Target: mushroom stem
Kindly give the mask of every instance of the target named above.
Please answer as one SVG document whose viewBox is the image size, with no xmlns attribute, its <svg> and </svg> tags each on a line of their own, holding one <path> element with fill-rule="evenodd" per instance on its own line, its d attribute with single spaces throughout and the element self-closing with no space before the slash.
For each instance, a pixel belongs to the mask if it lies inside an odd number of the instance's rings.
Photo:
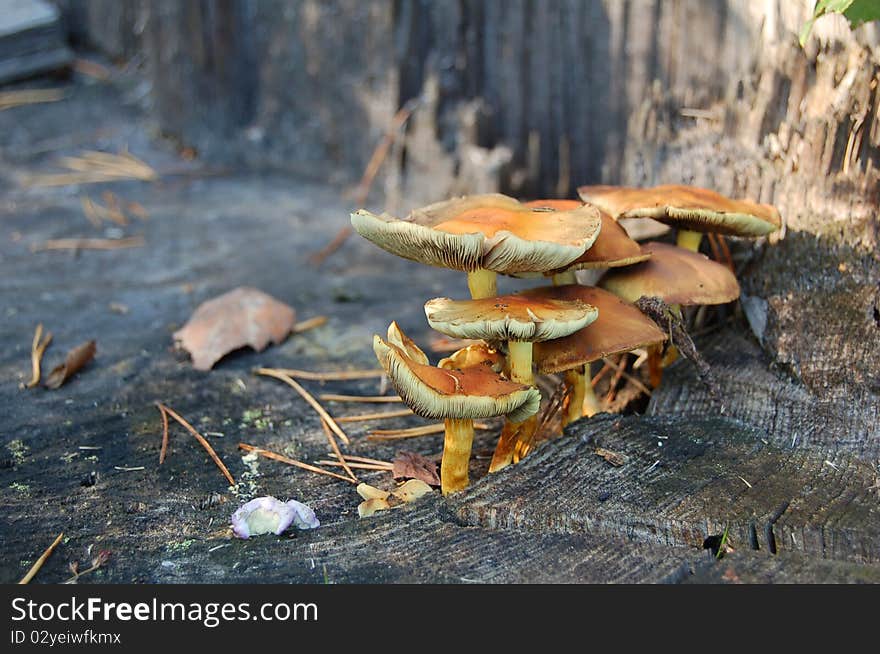
<svg viewBox="0 0 880 654">
<path fill-rule="evenodd" d="M 474 434 L 473 419 L 462 419 L 446 418 L 445 423 L 445 436 L 444 447 L 441 462 L 441 491 L 445 495 L 465 489 L 468 485 L 468 469 Z"/>
<path fill-rule="evenodd" d="M 649 385 L 653 388 L 657 388 L 661 383 L 663 371 L 662 358 L 661 353 L 662 349 L 660 345 L 653 345 L 648 348 L 649 381 Z"/>
<path fill-rule="evenodd" d="M 518 443 L 527 444 L 530 448 L 537 425 L 537 416 L 533 416 L 518 424 L 506 419 L 489 467 L 489 473 L 495 473 L 514 462 Z"/>
<path fill-rule="evenodd" d="M 486 269 L 478 269 L 468 273 L 468 284 L 472 299 L 480 299 L 497 296 L 497 273 Z"/>
<path fill-rule="evenodd" d="M 584 415 L 584 403 L 587 383 L 584 365 L 565 372 L 565 383 L 569 390 L 569 401 L 566 412 L 562 418 L 562 426 L 564 427 L 570 423 L 578 419 Z"/>
<path fill-rule="evenodd" d="M 552 275 L 553 285 L 558 286 L 572 284 L 577 284 L 578 282 L 575 271 L 571 270 Z"/>
<path fill-rule="evenodd" d="M 698 252 L 702 239 L 702 233 L 688 230 L 679 230 L 677 234 L 677 246 L 690 250 L 694 252 Z"/>
<path fill-rule="evenodd" d="M 488 472 L 497 472 L 513 462 L 515 449 L 517 441 L 530 442 L 538 423 L 533 416 L 522 423 L 516 423 L 506 420 L 500 436 Z M 508 341 L 508 362 L 509 374 L 511 381 L 530 386 L 534 386 L 534 378 L 532 370 L 532 363 L 533 343 L 526 341 Z"/>
<path fill-rule="evenodd" d="M 508 361 L 511 381 L 529 386 L 534 385 L 534 379 L 532 369 L 532 363 L 533 343 L 526 341 L 508 341 Z"/>
<path fill-rule="evenodd" d="M 602 407 L 600 402 L 596 395 L 591 381 L 587 381 L 585 384 L 582 411 L 584 417 L 591 417 L 602 410 Z"/>
</svg>

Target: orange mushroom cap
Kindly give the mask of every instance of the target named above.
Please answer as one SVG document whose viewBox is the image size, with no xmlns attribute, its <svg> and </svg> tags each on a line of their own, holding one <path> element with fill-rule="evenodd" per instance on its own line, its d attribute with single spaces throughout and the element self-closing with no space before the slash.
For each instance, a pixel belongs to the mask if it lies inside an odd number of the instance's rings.
<svg viewBox="0 0 880 654">
<path fill-rule="evenodd" d="M 569 336 L 534 344 L 533 359 L 540 373 L 547 374 L 569 370 L 618 353 L 663 342 L 668 336 L 636 307 L 611 293 L 595 287 L 573 284 L 554 287 L 561 298 L 586 302 L 598 309 L 598 318 L 592 323 Z M 525 291 L 522 295 L 528 295 L 530 291 Z"/>
<path fill-rule="evenodd" d="M 658 297 L 668 304 L 678 304 L 683 306 L 723 304 L 738 299 L 740 292 L 740 287 L 734 274 L 725 266 L 709 259 L 704 255 L 676 246 L 659 242 L 651 242 L 641 246 L 652 255 L 649 260 L 626 268 L 618 268 L 607 272 L 598 282 L 599 286 L 630 302 L 635 302 L 642 296 Z"/>
<path fill-rule="evenodd" d="M 650 218 L 685 230 L 701 232 L 713 232 L 738 236 L 764 236 L 781 228 L 781 217 L 777 209 L 771 205 L 732 199 L 711 190 L 683 185 L 664 185 L 651 188 L 641 188 L 598 185 L 580 187 L 577 192 L 584 201 L 594 204 L 610 214 L 616 219 L 627 218 Z"/>
<path fill-rule="evenodd" d="M 601 228 L 597 239 L 588 250 L 564 270 L 572 270 L 617 267 L 631 265 L 648 259 L 650 255 L 642 250 L 637 242 L 630 237 L 624 228 L 619 225 L 608 213 L 600 209 Z M 537 200 L 526 203 L 527 207 L 552 209 L 559 211 L 570 211 L 584 205 L 579 200 L 556 200 Z"/>
<path fill-rule="evenodd" d="M 414 261 L 470 272 L 481 268 L 502 273 L 543 272 L 564 267 L 582 255 L 594 243 L 601 229 L 600 213 L 593 207 L 581 206 L 569 211 L 542 211 L 526 207 L 513 198 L 498 194 L 461 197 L 414 210 L 405 220 L 360 210 L 351 215 L 352 226 L 361 235 L 389 252 Z"/>
<path fill-rule="evenodd" d="M 579 300 L 564 300 L 557 297 L 554 286 L 534 289 L 529 295 L 517 294 L 470 300 L 454 300 L 447 298 L 436 298 L 425 303 L 425 313 L 431 327 L 447 335 L 459 338 L 477 338 L 489 341 L 517 341 L 536 342 L 565 336 L 583 327 L 596 319 L 597 312 L 595 308 Z"/>
<path fill-rule="evenodd" d="M 432 419 L 463 419 L 486 418 L 505 415 L 517 423 L 524 420 L 538 411 L 540 403 L 540 393 L 536 388 L 512 382 L 492 370 L 491 366 L 481 365 L 460 369 L 444 369 L 424 364 L 410 358 L 403 349 L 375 335 L 373 345 L 376 356 L 401 398 L 417 415 Z"/>
</svg>

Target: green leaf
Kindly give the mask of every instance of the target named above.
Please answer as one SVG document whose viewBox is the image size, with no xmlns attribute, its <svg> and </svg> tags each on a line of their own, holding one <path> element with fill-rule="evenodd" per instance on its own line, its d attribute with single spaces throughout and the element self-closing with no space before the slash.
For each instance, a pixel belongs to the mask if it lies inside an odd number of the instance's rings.
<svg viewBox="0 0 880 654">
<path fill-rule="evenodd" d="M 812 18 L 805 23 L 799 35 L 800 44 L 803 47 L 816 20 L 825 14 L 832 13 L 844 14 L 853 29 L 864 23 L 880 19 L 880 0 L 817 0 Z"/>
<path fill-rule="evenodd" d="M 873 21 L 880 20 L 880 0 L 853 0 L 848 8 L 842 12 L 849 22 L 853 29 L 864 23 Z"/>
</svg>

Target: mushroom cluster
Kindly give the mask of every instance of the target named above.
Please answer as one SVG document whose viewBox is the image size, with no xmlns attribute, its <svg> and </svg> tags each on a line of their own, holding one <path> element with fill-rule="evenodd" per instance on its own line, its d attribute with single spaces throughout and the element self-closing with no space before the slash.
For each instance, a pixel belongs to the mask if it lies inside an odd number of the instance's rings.
<svg viewBox="0 0 880 654">
<path fill-rule="evenodd" d="M 467 487 L 474 419 L 504 416 L 505 421 L 488 471 L 493 473 L 515 462 L 529 450 L 535 437 L 542 398 L 533 375 L 563 373 L 567 400 L 562 425 L 600 409 L 590 384 L 589 364 L 611 355 L 641 348 L 658 354 L 668 334 L 634 304 L 644 296 L 660 298 L 676 312 L 683 306 L 729 302 L 739 296 L 739 287 L 730 269 L 694 251 L 700 242 L 690 236 L 691 250 L 658 242 L 640 245 L 616 222 L 620 218 L 646 217 L 667 221 L 689 232 L 715 231 L 740 235 L 765 235 L 780 225 L 774 208 L 725 198 L 709 191 L 679 187 L 644 189 L 585 187 L 579 190 L 584 200 L 541 200 L 525 203 L 499 193 L 456 198 L 414 210 L 404 219 L 359 210 L 350 217 L 353 227 L 362 236 L 387 251 L 407 259 L 466 272 L 471 299 L 433 298 L 423 306 L 430 327 L 451 337 L 482 341 L 459 350 L 433 367 L 424 352 L 392 322 L 385 338 L 374 336 L 374 352 L 400 397 L 418 416 L 445 420 L 445 437 L 441 468 L 441 489 L 445 495 Z M 515 277 L 551 279 L 553 284 L 499 296 L 496 281 L 498 273 Z M 585 269 L 607 269 L 597 287 L 579 285 L 574 271 Z"/>
</svg>

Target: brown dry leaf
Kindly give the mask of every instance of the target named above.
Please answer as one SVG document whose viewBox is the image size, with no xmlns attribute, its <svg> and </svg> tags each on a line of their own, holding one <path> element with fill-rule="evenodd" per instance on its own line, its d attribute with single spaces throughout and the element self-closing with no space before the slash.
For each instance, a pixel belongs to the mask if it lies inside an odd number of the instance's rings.
<svg viewBox="0 0 880 654">
<path fill-rule="evenodd" d="M 356 489 L 357 493 L 365 500 L 377 499 L 386 500 L 391 493 L 387 491 L 380 489 L 365 483 L 359 483 Z"/>
<path fill-rule="evenodd" d="M 602 457 L 607 462 L 616 467 L 622 466 L 629 461 L 629 457 L 624 454 L 620 453 L 600 447 L 595 450 L 595 454 Z"/>
<path fill-rule="evenodd" d="M 391 492 L 392 495 L 407 503 L 413 502 L 422 497 L 433 492 L 433 489 L 426 483 L 418 479 L 410 479 L 398 488 Z"/>
<path fill-rule="evenodd" d="M 391 507 L 385 499 L 376 498 L 368 499 L 358 505 L 358 513 L 360 518 L 370 517 L 371 516 L 378 511 L 391 509 Z"/>
<path fill-rule="evenodd" d="M 227 354 L 242 347 L 249 346 L 260 352 L 271 342 L 279 345 L 288 335 L 295 324 L 295 312 L 293 308 L 254 288 L 240 287 L 200 304 L 184 327 L 174 333 L 174 340 L 191 354 L 194 367 L 199 370 L 210 370 L 218 360 Z"/>
<path fill-rule="evenodd" d="M 438 473 L 438 466 L 437 462 L 422 455 L 407 451 L 399 451 L 396 455 L 392 463 L 393 465 L 392 472 L 394 479 L 417 479 L 434 486 L 440 486 L 441 482 Z"/>
<path fill-rule="evenodd" d="M 44 384 L 46 388 L 54 390 L 58 388 L 83 367 L 95 356 L 96 350 L 96 342 L 92 340 L 78 346 L 69 352 L 66 357 L 64 362 L 53 369 L 48 375 Z"/>
</svg>

